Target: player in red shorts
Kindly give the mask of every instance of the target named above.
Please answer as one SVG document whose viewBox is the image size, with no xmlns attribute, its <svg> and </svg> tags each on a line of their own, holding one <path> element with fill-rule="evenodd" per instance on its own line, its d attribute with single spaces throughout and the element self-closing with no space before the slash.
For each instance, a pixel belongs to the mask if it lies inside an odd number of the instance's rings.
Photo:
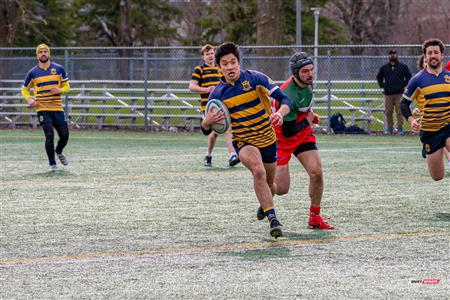
<svg viewBox="0 0 450 300">
<path fill-rule="evenodd" d="M 323 177 L 322 166 L 311 124 L 319 121 L 319 116 L 312 111 L 313 97 L 311 86 L 313 82 L 314 70 L 313 60 L 303 52 L 296 53 L 290 58 L 289 63 L 292 75 L 281 87 L 282 91 L 293 101 L 293 106 L 289 113 L 284 117 L 282 126 L 275 128 L 278 141 L 277 163 L 276 172 L 274 183 L 274 193 L 278 195 L 283 195 L 288 193 L 290 185 L 289 162 L 293 154 L 303 166 L 308 174 L 310 179 L 309 188 L 309 195 L 311 200 L 309 221 L 308 223 L 310 228 L 319 229 L 333 229 L 334 227 L 325 221 L 327 220 L 320 215 L 320 208 L 323 192 Z M 261 210 L 260 208 L 257 215 L 258 219 L 262 219 Z M 275 100 L 272 105 L 277 109 L 278 104 Z"/>
</svg>

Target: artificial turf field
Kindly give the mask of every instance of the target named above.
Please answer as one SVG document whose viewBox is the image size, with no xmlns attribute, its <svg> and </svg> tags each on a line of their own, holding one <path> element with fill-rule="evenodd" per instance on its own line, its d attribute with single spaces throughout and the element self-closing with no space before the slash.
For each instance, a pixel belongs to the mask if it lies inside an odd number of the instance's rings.
<svg viewBox="0 0 450 300">
<path fill-rule="evenodd" d="M 274 198 L 285 236 L 277 240 L 269 238 L 267 221 L 257 221 L 255 215 L 258 205 L 253 189 L 250 173 L 240 164 L 233 168 L 228 168 L 223 139 L 218 143 L 212 169 L 203 168 L 202 159 L 206 149 L 206 138 L 199 134 L 179 134 L 72 131 L 65 153 L 71 164 L 53 173 L 48 173 L 42 130 L 1 130 L 1 191 L 0 298 L 13 299 L 313 299 L 443 299 L 449 297 L 450 201 L 449 167 L 444 181 L 435 182 L 429 177 L 425 160 L 420 157 L 421 146 L 417 136 L 318 136 L 318 144 L 323 163 L 325 184 L 322 212 L 337 229 L 330 231 L 315 231 L 307 228 L 309 201 L 307 195 L 308 182 L 306 174 L 296 160 L 291 162 L 292 185 L 288 195 Z M 440 280 L 437 284 L 417 283 L 426 279 Z"/>
</svg>

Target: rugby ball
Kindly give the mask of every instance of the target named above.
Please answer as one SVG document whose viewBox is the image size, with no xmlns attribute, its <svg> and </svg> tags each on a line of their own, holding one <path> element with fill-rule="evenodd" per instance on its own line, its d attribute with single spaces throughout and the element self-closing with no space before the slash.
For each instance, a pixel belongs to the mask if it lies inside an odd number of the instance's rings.
<svg viewBox="0 0 450 300">
<path fill-rule="evenodd" d="M 221 134 L 226 132 L 230 127 L 230 123 L 231 123 L 229 112 L 227 108 L 220 100 L 216 99 L 211 99 L 207 102 L 206 107 L 206 112 L 219 110 L 223 112 L 225 116 L 225 118 L 218 123 L 211 124 L 211 128 L 217 133 Z"/>
</svg>

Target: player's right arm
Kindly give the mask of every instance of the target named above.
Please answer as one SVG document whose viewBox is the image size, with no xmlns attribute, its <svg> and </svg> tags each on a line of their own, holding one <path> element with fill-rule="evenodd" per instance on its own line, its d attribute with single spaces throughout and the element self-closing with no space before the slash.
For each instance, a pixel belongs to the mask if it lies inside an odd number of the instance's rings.
<svg viewBox="0 0 450 300">
<path fill-rule="evenodd" d="M 32 97 L 29 88 L 31 87 L 31 83 L 33 79 L 33 76 L 31 71 L 28 73 L 21 91 L 21 93 L 23 97 L 27 102 L 30 107 L 34 107 L 35 108 L 41 106 L 39 102 L 38 103 L 33 95 Z"/>
<path fill-rule="evenodd" d="M 410 107 L 410 106 L 417 95 L 418 91 L 418 81 L 416 76 L 409 81 L 409 82 L 406 88 L 401 101 L 400 106 L 402 114 L 411 126 L 411 127 L 414 132 L 418 132 L 420 129 L 420 125 L 415 119 L 412 114 Z"/>
<path fill-rule="evenodd" d="M 201 94 L 213 92 L 214 86 L 204 87 L 203 88 L 200 84 L 203 74 L 201 66 L 196 66 L 192 74 L 191 80 L 189 84 L 189 90 L 192 92 Z"/>
<path fill-rule="evenodd" d="M 191 80 L 189 84 L 189 89 L 191 92 L 198 93 L 210 93 L 214 88 L 214 86 L 205 87 L 201 87 L 199 84 L 199 81 L 195 80 Z"/>
</svg>

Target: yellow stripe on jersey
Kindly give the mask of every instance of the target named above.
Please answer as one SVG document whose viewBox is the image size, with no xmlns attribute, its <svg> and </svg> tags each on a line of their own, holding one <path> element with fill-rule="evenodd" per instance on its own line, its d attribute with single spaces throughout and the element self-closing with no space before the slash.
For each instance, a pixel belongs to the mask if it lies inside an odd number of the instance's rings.
<svg viewBox="0 0 450 300">
<path fill-rule="evenodd" d="M 267 113 L 270 115 L 271 113 L 271 104 L 269 96 L 270 92 L 269 90 L 262 86 L 257 86 L 256 88 L 258 92 L 260 98 L 265 108 Z"/>
<path fill-rule="evenodd" d="M 228 108 L 233 108 L 233 107 L 247 103 L 258 98 L 258 92 L 255 90 L 239 95 L 235 96 L 224 101 Z"/>
<path fill-rule="evenodd" d="M 449 91 L 450 93 L 450 85 L 448 84 L 436 84 L 425 87 L 423 87 L 417 90 L 420 90 L 422 94 L 427 95 L 435 93 L 443 92 L 444 91 Z"/>
<path fill-rule="evenodd" d="M 45 76 L 41 76 L 37 78 L 33 79 L 34 86 L 35 85 L 39 85 L 37 84 L 53 81 L 57 81 L 59 84 L 61 81 L 61 76 L 59 75 L 49 75 Z"/>
</svg>

